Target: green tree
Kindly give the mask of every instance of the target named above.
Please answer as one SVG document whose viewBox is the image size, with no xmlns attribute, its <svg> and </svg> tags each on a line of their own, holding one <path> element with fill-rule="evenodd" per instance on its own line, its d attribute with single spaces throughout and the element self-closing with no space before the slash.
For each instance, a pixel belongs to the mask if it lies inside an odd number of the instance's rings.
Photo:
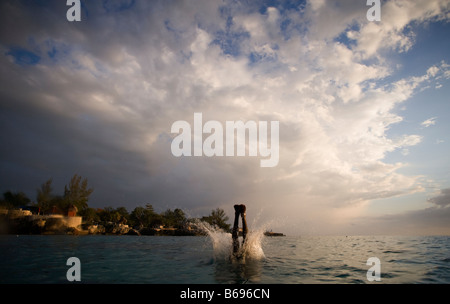
<svg viewBox="0 0 450 304">
<path fill-rule="evenodd" d="M 41 185 L 41 188 L 37 189 L 37 195 L 36 199 L 37 205 L 43 213 L 44 212 L 49 211 L 55 203 L 54 200 L 55 197 L 52 194 L 53 189 L 52 186 L 52 178 L 48 179 L 45 183 Z"/>
<path fill-rule="evenodd" d="M 3 193 L 3 198 L 4 196 L 3 202 L 4 206 L 8 208 L 14 208 L 23 206 L 27 206 L 31 201 L 24 192 L 18 192 L 14 193 L 10 191 L 7 191 Z"/>
<path fill-rule="evenodd" d="M 86 208 L 79 213 L 79 215 L 83 217 L 83 219 L 84 223 L 88 224 L 92 224 L 96 223 L 100 221 L 100 217 L 97 211 L 93 208 Z"/>
<path fill-rule="evenodd" d="M 139 226 L 140 228 L 147 227 L 152 227 L 157 226 L 162 224 L 162 220 L 160 215 L 154 212 L 153 206 L 147 203 L 145 208 L 140 206 L 137 207 L 131 212 L 130 217 L 131 224 L 134 226 Z"/>
<path fill-rule="evenodd" d="M 152 214 L 156 214 L 152 205 L 147 203 L 145 206 L 146 211 L 147 210 Z"/>
<path fill-rule="evenodd" d="M 213 209 L 209 216 L 205 216 L 201 218 L 201 221 L 204 221 L 208 223 L 212 226 L 218 228 L 228 231 L 231 229 L 231 225 L 225 222 L 229 221 L 229 217 L 228 217 L 223 209 L 218 208 L 214 210 Z"/>
<path fill-rule="evenodd" d="M 99 216 L 101 221 L 106 222 L 117 222 L 119 221 L 121 217 L 118 211 L 112 207 L 106 207 L 99 211 Z"/>
<path fill-rule="evenodd" d="M 187 219 L 185 213 L 180 209 L 178 208 L 174 210 L 169 209 L 165 211 L 162 215 L 164 224 L 169 227 L 180 228 L 182 228 L 186 223 Z"/>
<path fill-rule="evenodd" d="M 130 216 L 126 208 L 124 207 L 118 207 L 116 210 L 117 214 L 121 217 L 120 218 L 119 222 L 120 221 L 125 224 L 129 221 Z"/>
<path fill-rule="evenodd" d="M 64 198 L 65 204 L 64 208 L 68 208 L 71 205 L 76 206 L 79 212 L 89 207 L 87 203 L 90 195 L 92 194 L 93 190 L 92 188 L 88 188 L 87 182 L 87 178 L 82 179 L 79 175 L 75 174 L 72 178 L 69 184 L 65 186 L 64 193 Z"/>
<path fill-rule="evenodd" d="M 66 213 L 68 206 L 67 200 L 63 197 L 59 195 L 55 196 L 54 196 L 51 201 L 51 206 L 49 210 L 47 210 L 48 213 L 53 212 L 53 211 Z M 54 207 L 57 207 L 56 211 L 55 209 L 54 211 Z"/>
</svg>

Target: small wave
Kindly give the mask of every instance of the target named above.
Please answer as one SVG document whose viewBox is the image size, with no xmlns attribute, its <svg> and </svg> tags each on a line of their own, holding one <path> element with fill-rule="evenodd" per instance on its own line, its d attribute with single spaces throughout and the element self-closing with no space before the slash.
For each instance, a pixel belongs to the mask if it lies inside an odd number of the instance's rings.
<svg viewBox="0 0 450 304">
<path fill-rule="evenodd" d="M 406 250 L 385 250 L 387 251 L 383 251 L 383 253 L 387 253 L 400 254 L 405 253 L 408 251 Z"/>
</svg>

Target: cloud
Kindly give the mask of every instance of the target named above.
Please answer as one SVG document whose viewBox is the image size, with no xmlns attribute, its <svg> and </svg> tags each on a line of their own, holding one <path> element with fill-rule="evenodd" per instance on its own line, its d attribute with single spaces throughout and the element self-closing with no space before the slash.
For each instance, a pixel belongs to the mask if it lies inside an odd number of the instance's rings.
<svg viewBox="0 0 450 304">
<path fill-rule="evenodd" d="M 439 207 L 446 207 L 450 205 L 450 188 L 445 188 L 447 189 L 441 189 L 440 194 L 427 200 L 429 202 Z"/>
<path fill-rule="evenodd" d="M 125 204 L 129 209 L 150 202 L 158 209 L 181 207 L 195 214 L 219 207 L 228 208 L 239 201 L 265 213 L 310 229 L 315 229 L 357 217 L 371 200 L 409 194 L 422 190 L 417 177 L 398 173 L 407 163 L 388 164 L 384 159 L 388 153 L 421 144 L 422 136 L 407 133 L 394 138 L 387 133 L 391 127 L 404 121 L 395 109 L 430 81 L 445 74 L 445 63 L 425 69 L 422 76 L 405 76 L 389 83 L 384 80 L 396 73 L 381 51 L 406 52 L 414 42 L 413 36 L 404 33 L 408 25 L 442 18 L 446 2 L 428 1 L 423 4 L 394 1 L 383 5 L 382 23 L 370 23 L 365 19 L 367 6 L 341 1 L 331 3 L 314 1 L 295 7 L 258 7 L 230 1 L 221 2 L 113 1 L 85 3 L 88 16 L 79 23 L 64 22 L 64 7 L 53 2 L 48 17 L 46 9 L 16 1 L 4 1 L 1 6 L 0 78 L 5 89 L 1 91 L 2 139 L 11 149 L 4 152 L 2 178 L 19 187 L 24 172 L 32 176 L 27 187 L 33 190 L 50 176 L 67 180 L 75 172 L 88 178 L 95 187 L 92 203 L 100 206 Z M 196 158 L 175 158 L 170 152 L 172 122 L 179 120 L 193 121 L 193 112 L 202 112 L 204 120 L 280 121 L 280 162 L 276 168 L 261 169 L 258 159 L 248 157 Z M 12 33 L 3 29 L 15 22 L 21 25 Z M 29 61 L 31 52 L 41 59 Z"/>
<path fill-rule="evenodd" d="M 422 126 L 426 128 L 430 126 L 435 125 L 437 117 L 433 117 L 431 118 L 430 118 L 422 122 L 421 125 Z"/>
<path fill-rule="evenodd" d="M 350 232 L 356 230 L 363 234 L 384 234 L 388 235 L 393 234 L 416 235 L 438 235 L 450 233 L 450 224 L 449 220 L 450 216 L 450 188 L 445 188 L 440 190 L 438 194 L 432 197 L 427 200 L 432 206 L 422 209 L 412 210 L 395 214 L 388 214 L 377 216 L 364 216 L 355 218 L 348 222 L 346 229 Z"/>
<path fill-rule="evenodd" d="M 410 211 L 398 214 L 388 214 L 376 217 L 361 217 L 353 219 L 346 227 L 348 233 L 353 233 L 355 230 L 362 234 L 395 235 L 448 235 L 450 232 L 449 220 L 450 216 L 450 208 L 441 208 L 431 207 L 423 209 Z"/>
<path fill-rule="evenodd" d="M 414 43 L 414 32 L 408 31 L 407 28 L 412 22 L 422 23 L 430 20 L 438 20 L 446 18 L 445 12 L 448 10 L 448 3 L 444 1 L 435 0 L 422 3 L 418 1 L 390 1 L 383 4 L 381 13 L 382 22 L 369 22 L 362 25 L 361 29 L 357 32 L 350 32 L 352 37 L 356 40 L 357 45 L 356 50 L 358 50 L 365 59 L 374 56 L 378 57 L 379 51 L 384 50 L 394 49 L 400 52 L 405 52 L 409 50 Z"/>
</svg>

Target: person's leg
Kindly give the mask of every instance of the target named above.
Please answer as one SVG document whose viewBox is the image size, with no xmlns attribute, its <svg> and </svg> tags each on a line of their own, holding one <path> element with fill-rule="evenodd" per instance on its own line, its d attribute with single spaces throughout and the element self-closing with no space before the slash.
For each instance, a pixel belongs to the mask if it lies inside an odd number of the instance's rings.
<svg viewBox="0 0 450 304">
<path fill-rule="evenodd" d="M 246 207 L 245 205 L 241 205 L 241 215 L 242 219 L 243 233 L 243 245 L 244 243 L 245 242 L 248 231 L 248 229 L 246 219 Z"/>
<path fill-rule="evenodd" d="M 239 216 L 241 212 L 239 211 L 241 210 L 240 205 L 234 205 L 235 213 L 234 225 L 232 231 L 233 252 L 235 255 L 239 250 L 239 244 L 238 235 L 239 229 L 238 224 Z"/>
</svg>

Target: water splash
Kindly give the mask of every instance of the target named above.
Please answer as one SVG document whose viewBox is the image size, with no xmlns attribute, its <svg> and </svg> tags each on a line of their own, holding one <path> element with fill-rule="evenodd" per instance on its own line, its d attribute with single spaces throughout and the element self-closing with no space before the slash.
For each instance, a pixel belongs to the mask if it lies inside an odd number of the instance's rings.
<svg viewBox="0 0 450 304">
<path fill-rule="evenodd" d="M 258 283 L 261 279 L 262 267 L 265 256 L 262 246 L 265 229 L 262 227 L 257 229 L 253 229 L 248 232 L 245 243 L 237 254 L 238 258 L 233 254 L 232 237 L 231 233 L 222 230 L 214 227 L 204 222 L 198 222 L 197 227 L 206 233 L 213 246 L 213 256 L 211 261 L 214 266 L 214 276 L 217 282 L 233 284 L 244 284 L 250 282 Z M 239 240 L 242 244 L 242 239 L 240 236 Z"/>
<path fill-rule="evenodd" d="M 221 229 L 212 226 L 205 222 L 198 222 L 196 224 L 198 228 L 206 232 L 213 245 L 214 256 L 215 260 L 222 260 L 229 259 L 233 256 L 232 247 L 232 237 L 231 233 L 226 232 Z M 243 246 L 241 245 L 240 250 L 237 255 L 242 257 L 247 260 L 261 260 L 265 258 L 264 252 L 262 248 L 262 243 L 265 229 L 262 227 L 255 230 L 250 230 L 247 235 L 246 240 Z M 240 236 L 239 241 L 242 244 L 242 239 Z"/>
</svg>

